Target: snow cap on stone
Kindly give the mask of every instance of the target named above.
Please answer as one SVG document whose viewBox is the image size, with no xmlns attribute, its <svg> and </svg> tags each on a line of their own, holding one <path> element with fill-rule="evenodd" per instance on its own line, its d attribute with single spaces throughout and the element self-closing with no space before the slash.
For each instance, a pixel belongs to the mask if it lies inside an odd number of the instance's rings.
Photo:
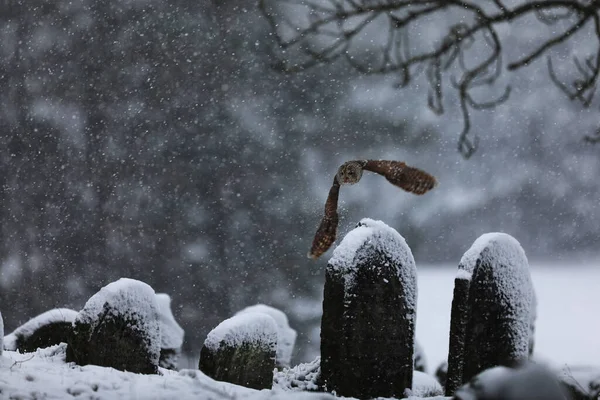
<svg viewBox="0 0 600 400">
<path fill-rule="evenodd" d="M 158 365 L 160 355 L 161 335 L 159 319 L 159 307 L 155 292 L 148 284 L 137 280 L 126 278 L 122 278 L 107 285 L 89 299 L 74 321 L 89 324 L 93 330 L 100 321 L 98 317 L 106 312 L 110 313 L 104 317 L 118 317 L 137 322 L 136 330 L 143 333 L 149 346 L 148 350 L 151 355 L 156 358 L 153 362 Z"/>
<path fill-rule="evenodd" d="M 416 268 L 413 255 L 405 240 L 397 231 L 381 221 L 365 218 L 358 223 L 356 228 L 348 233 L 334 250 L 333 255 L 328 264 L 328 268 L 345 276 L 346 292 L 354 285 L 354 277 L 357 265 L 374 251 L 384 255 L 396 265 L 403 266 L 395 270 L 401 282 L 408 284 L 416 281 Z M 411 307 L 416 307 L 417 288 L 415 284 L 405 287 L 407 299 L 412 302 Z"/>
<path fill-rule="evenodd" d="M 65 308 L 57 308 L 45 312 L 31 319 L 24 324 L 15 329 L 11 334 L 7 335 L 4 339 L 4 349 L 11 351 L 17 351 L 17 342 L 18 338 L 28 338 L 37 330 L 41 327 L 56 322 L 65 322 L 72 323 L 78 314 L 76 311 Z"/>
<path fill-rule="evenodd" d="M 271 350 L 276 350 L 277 346 L 278 331 L 276 321 L 270 315 L 260 312 L 249 312 L 236 315 L 222 322 L 209 333 L 204 343 L 205 348 L 216 351 L 223 345 L 233 347 L 237 347 L 243 344 L 247 343 Z"/>
<path fill-rule="evenodd" d="M 481 235 L 464 254 L 460 261 L 457 278 L 464 279 L 471 279 L 477 261 L 485 248 L 489 248 L 494 251 L 487 251 L 487 256 L 491 258 L 495 258 L 498 262 L 504 265 L 512 265 L 516 263 L 522 263 L 523 259 L 527 264 L 527 259 L 525 253 L 520 244 L 514 237 L 505 233 L 494 232 Z"/>
<path fill-rule="evenodd" d="M 286 314 L 282 311 L 273 307 L 262 304 L 259 304 L 247 307 L 238 312 L 236 315 L 251 312 L 255 312 L 264 313 L 271 316 L 275 321 L 277 325 L 278 334 L 276 358 L 279 364 L 289 366 L 291 361 L 292 354 L 297 336 L 297 332 L 289 326 L 289 322 Z"/>
</svg>

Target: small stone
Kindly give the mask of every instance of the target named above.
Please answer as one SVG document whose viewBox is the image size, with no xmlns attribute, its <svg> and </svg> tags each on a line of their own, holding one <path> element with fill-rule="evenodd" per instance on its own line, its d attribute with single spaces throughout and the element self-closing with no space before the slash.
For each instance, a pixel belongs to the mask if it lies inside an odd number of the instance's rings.
<svg viewBox="0 0 600 400">
<path fill-rule="evenodd" d="M 209 333 L 200 354 L 199 369 L 211 378 L 255 389 L 271 389 L 273 382 L 273 372 L 275 365 L 278 333 L 276 321 L 270 316 L 264 313 L 246 312 L 235 316 L 224 321 Z"/>
<path fill-rule="evenodd" d="M 34 352 L 39 348 L 46 348 L 61 343 L 66 343 L 69 341 L 73 331 L 72 323 L 77 315 L 77 311 L 63 308 L 48 311 L 31 319 L 24 324 L 20 326 L 4 338 L 4 346 L 7 350 L 25 352 Z"/>
<path fill-rule="evenodd" d="M 66 361 L 82 365 L 93 364 L 136 373 L 151 374 L 157 373 L 160 354 L 161 339 L 157 300 L 153 289 L 144 282 L 123 278 L 104 287 L 87 302 L 74 321 L 74 331 L 67 348 Z"/>
</svg>

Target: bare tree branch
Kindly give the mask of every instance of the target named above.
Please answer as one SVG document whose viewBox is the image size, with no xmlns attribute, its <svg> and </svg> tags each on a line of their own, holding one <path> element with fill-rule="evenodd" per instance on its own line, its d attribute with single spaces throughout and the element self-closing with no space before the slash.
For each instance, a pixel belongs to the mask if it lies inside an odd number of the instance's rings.
<svg viewBox="0 0 600 400">
<path fill-rule="evenodd" d="M 456 91 L 463 120 L 463 128 L 458 137 L 459 152 L 468 158 L 476 151 L 479 139 L 471 130 L 471 112 L 494 107 L 508 99 L 512 88 L 506 87 L 500 95 L 491 99 L 475 100 L 473 89 L 484 86 L 493 86 L 499 79 L 503 70 L 502 56 L 503 48 L 497 28 L 500 24 L 510 23 L 530 15 L 542 25 L 557 27 L 568 25 L 562 33 L 542 40 L 534 50 L 506 66 L 507 70 L 512 71 L 528 66 L 546 54 L 551 81 L 572 100 L 576 100 L 587 107 L 592 103 L 600 73 L 600 0 L 532 0 L 508 7 L 500 0 L 480 1 L 452 0 L 260 0 L 260 7 L 270 25 L 280 52 L 280 68 L 287 72 L 299 71 L 342 58 L 353 68 L 363 74 L 399 74 L 398 87 L 404 87 L 423 71 L 428 83 L 427 104 L 434 113 L 441 114 L 445 111 L 443 100 L 448 82 L 445 76 L 450 74 L 450 84 Z M 575 78 L 565 79 L 558 76 L 549 54 L 553 48 L 572 39 L 580 32 L 591 27 L 598 40 L 595 53 L 591 56 L 576 58 L 569 74 L 577 74 Z M 444 23 L 453 19 L 457 20 L 437 42 L 423 44 L 419 47 L 410 46 L 412 33 L 423 24 L 430 24 L 437 19 Z M 373 39 L 380 40 L 380 45 L 368 45 Z M 365 46 L 372 50 L 367 55 L 364 51 Z M 595 141 L 596 134 L 586 141 Z M 299 15 L 298 8 L 304 10 Z"/>
<path fill-rule="evenodd" d="M 550 48 L 558 44 L 563 42 L 569 38 L 575 33 L 581 29 L 585 24 L 592 16 L 588 14 L 579 19 L 574 25 L 562 34 L 546 42 L 536 50 L 529 55 L 519 61 L 509 64 L 508 67 L 509 70 L 514 70 L 522 67 L 528 65 L 532 61 L 536 59 Z"/>
<path fill-rule="evenodd" d="M 493 0 L 494 4 L 497 6 L 500 11 L 505 12 L 508 10 L 506 6 L 499 0 Z"/>
</svg>

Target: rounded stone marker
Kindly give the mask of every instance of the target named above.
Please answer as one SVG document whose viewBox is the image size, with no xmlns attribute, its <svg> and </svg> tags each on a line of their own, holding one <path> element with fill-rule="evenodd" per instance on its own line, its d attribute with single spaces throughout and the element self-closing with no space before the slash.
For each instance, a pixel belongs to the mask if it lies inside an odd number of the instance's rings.
<svg viewBox="0 0 600 400">
<path fill-rule="evenodd" d="M 137 373 L 150 374 L 157 373 L 161 346 L 161 339 L 158 306 L 154 290 L 148 284 L 132 279 L 123 278 L 104 287 L 89 299 L 74 321 L 74 332 L 67 348 L 66 361 L 82 365 L 93 364 Z"/>
<path fill-rule="evenodd" d="M 276 321 L 266 313 L 246 312 L 235 316 L 224 321 L 209 333 L 202 348 L 199 363 L 199 369 L 213 379 L 228 382 L 255 389 L 271 389 L 273 382 L 273 372 L 275 365 L 278 333 Z"/>
<path fill-rule="evenodd" d="M 361 399 L 379 397 L 403 397 L 405 390 L 412 388 L 414 343 L 417 291 L 415 262 L 411 251 L 400 234 L 382 222 L 364 218 L 353 231 L 349 232 L 334 251 L 326 270 L 321 331 L 321 373 L 319 384 L 325 390 L 341 396 L 354 397 Z"/>
</svg>

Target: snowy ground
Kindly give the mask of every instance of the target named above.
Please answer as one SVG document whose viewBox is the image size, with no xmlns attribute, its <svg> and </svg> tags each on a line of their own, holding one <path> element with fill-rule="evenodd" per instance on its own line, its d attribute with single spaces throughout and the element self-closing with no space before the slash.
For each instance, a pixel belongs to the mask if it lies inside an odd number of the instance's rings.
<svg viewBox="0 0 600 400">
<path fill-rule="evenodd" d="M 125 399 L 130 400 L 160 400 L 167 399 L 190 400 L 287 400 L 335 400 L 334 396 L 322 393 L 292 392 L 279 389 L 259 391 L 213 380 L 197 370 L 183 370 L 178 372 L 160 369 L 160 375 L 143 375 L 90 365 L 81 367 L 65 363 L 65 343 L 45 349 L 38 350 L 36 353 L 24 354 L 6 351 L 0 357 L 0 398 L 13 400 L 66 399 L 71 398 L 97 400 Z M 423 375 L 415 374 L 415 382 L 421 390 L 430 390 L 432 378 Z M 409 397 L 409 399 L 419 400 L 419 397 Z M 428 399 L 442 399 L 441 396 Z"/>
<path fill-rule="evenodd" d="M 64 363 L 64 344 L 30 354 L 22 354 L 6 351 L 0 358 L 0 399 L 62 399 L 76 397 L 80 399 L 163 399 L 176 398 L 180 400 L 193 399 L 246 399 L 250 400 L 283 399 L 333 399 L 331 395 L 262 390 L 258 391 L 212 380 L 198 371 L 186 370 L 179 372 L 160 370 L 164 375 L 139 375 L 93 366 L 71 366 Z M 586 365 L 598 365 L 600 361 L 600 346 L 597 341 L 600 324 L 597 317 L 600 306 L 600 261 L 570 268 L 533 264 L 532 275 L 538 299 L 538 313 L 536 339 L 536 358 L 549 362 L 556 367 Z M 447 350 L 451 299 L 456 268 L 437 268 L 418 266 L 419 292 L 417 327 L 417 337 L 425 350 L 430 371 L 446 358 Z"/>
<path fill-rule="evenodd" d="M 535 341 L 535 359 L 547 362 L 556 367 L 600 364 L 600 344 L 598 335 L 600 331 L 600 260 L 593 262 L 569 266 L 558 263 L 532 263 L 531 270 L 532 278 L 538 301 Z M 456 267 L 444 268 L 418 265 L 418 282 L 419 286 L 416 336 L 426 352 L 429 370 L 433 371 L 447 357 L 450 314 L 454 277 L 456 273 Z"/>
<path fill-rule="evenodd" d="M 64 363 L 64 343 L 32 354 L 21 354 L 6 351 L 0 359 L 0 399 L 64 399 L 69 398 L 106 400 L 113 399 L 177 399 L 181 400 L 194 399 L 250 399 L 257 400 L 267 398 L 268 391 L 262 394 L 258 391 L 226 383 L 214 381 L 198 371 L 186 370 L 179 372 L 173 372 L 161 369 L 162 376 L 156 375 L 142 375 L 94 366 L 72 367 Z"/>
</svg>

